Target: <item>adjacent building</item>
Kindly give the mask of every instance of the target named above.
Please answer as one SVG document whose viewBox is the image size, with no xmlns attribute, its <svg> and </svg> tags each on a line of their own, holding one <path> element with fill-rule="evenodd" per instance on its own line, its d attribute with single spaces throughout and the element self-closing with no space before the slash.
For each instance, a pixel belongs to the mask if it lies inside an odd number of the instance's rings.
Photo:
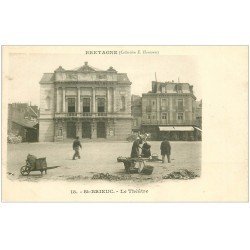
<svg viewBox="0 0 250 250">
<path fill-rule="evenodd" d="M 195 114 L 196 120 L 196 126 L 201 129 L 202 129 L 202 100 L 198 101 L 196 101 L 196 110 Z"/>
<path fill-rule="evenodd" d="M 100 70 L 90 66 L 86 61 L 83 66 L 72 70 L 66 70 L 61 66 L 52 73 L 44 73 L 40 83 L 40 96 L 39 141 L 62 141 L 68 138 L 72 139 L 78 136 L 81 138 L 103 138 L 113 140 L 125 140 L 127 135 L 131 133 L 132 118 L 131 113 L 131 83 L 126 73 L 118 73 L 112 66 L 105 70 Z"/>
<path fill-rule="evenodd" d="M 22 142 L 34 142 L 38 141 L 38 132 L 39 134 L 38 119 L 39 113 L 38 106 L 29 104 L 27 103 L 10 103 L 12 104 L 8 104 L 8 135 L 22 136 Z"/>
<path fill-rule="evenodd" d="M 142 133 L 150 133 L 152 139 L 161 140 L 166 137 L 170 140 L 192 140 L 196 139 L 196 98 L 193 92 L 193 86 L 188 83 L 164 82 L 160 82 L 152 81 L 152 89 L 149 93 L 142 94 L 142 125 L 141 127 Z"/>
<path fill-rule="evenodd" d="M 133 118 L 132 125 L 132 132 L 140 132 L 141 128 L 142 116 L 142 100 L 141 96 L 137 95 L 132 95 L 131 98 L 131 113 Z"/>
<path fill-rule="evenodd" d="M 195 126 L 196 130 L 196 139 L 198 140 L 202 140 L 202 100 L 198 101 L 196 101 L 196 108 L 195 115 L 196 119 L 195 123 L 196 127 Z"/>
</svg>

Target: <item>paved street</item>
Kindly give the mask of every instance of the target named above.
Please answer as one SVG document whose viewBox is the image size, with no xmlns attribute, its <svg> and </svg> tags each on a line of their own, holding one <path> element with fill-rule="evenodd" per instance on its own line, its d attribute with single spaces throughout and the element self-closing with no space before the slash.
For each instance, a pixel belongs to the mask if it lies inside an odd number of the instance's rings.
<svg viewBox="0 0 250 250">
<path fill-rule="evenodd" d="M 81 181 L 89 179 L 96 173 L 108 173 L 114 175 L 125 176 L 123 163 L 117 163 L 117 156 L 129 156 L 130 154 L 132 143 L 130 142 L 115 142 L 99 141 L 101 142 L 82 141 L 83 148 L 80 152 L 81 156 L 80 160 L 72 161 L 73 151 L 71 142 L 57 143 L 32 143 L 8 144 L 8 172 L 15 174 L 13 175 L 8 175 L 10 179 L 18 179 L 22 181 L 60 180 L 75 181 Z M 154 173 L 150 176 L 135 174 L 127 177 L 128 179 L 137 180 L 139 181 L 145 179 L 152 181 L 162 180 L 162 176 L 172 171 L 183 169 L 191 170 L 200 176 L 201 166 L 201 142 L 171 142 L 172 150 L 172 154 L 171 156 L 172 162 L 163 164 L 161 162 L 153 163 L 147 163 L 154 166 Z M 20 172 L 20 167 L 24 165 L 28 153 L 32 154 L 39 158 L 42 157 L 46 157 L 48 166 L 60 166 L 60 168 L 49 170 L 48 171 L 47 175 L 40 176 L 40 172 L 31 172 L 29 176 L 21 176 Z M 160 157 L 160 142 L 154 141 L 155 142 L 150 142 L 152 146 L 151 153 L 157 153 Z"/>
</svg>

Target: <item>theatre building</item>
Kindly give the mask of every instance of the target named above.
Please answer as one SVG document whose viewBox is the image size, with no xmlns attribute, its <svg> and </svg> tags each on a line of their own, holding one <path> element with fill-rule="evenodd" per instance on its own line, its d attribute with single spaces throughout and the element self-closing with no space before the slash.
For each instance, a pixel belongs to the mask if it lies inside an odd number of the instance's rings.
<svg viewBox="0 0 250 250">
<path fill-rule="evenodd" d="M 40 83 L 40 96 L 39 141 L 43 142 L 48 141 L 62 141 L 66 139 L 72 139 L 78 136 L 84 139 L 90 139 L 103 138 L 113 140 L 125 140 L 127 135 L 131 133 L 131 126 L 132 122 L 131 111 L 131 83 L 126 73 L 118 73 L 112 66 L 105 70 L 99 70 L 89 65 L 86 61 L 83 66 L 72 70 L 65 70 L 61 66 L 52 73 L 44 73 Z"/>
<path fill-rule="evenodd" d="M 188 83 L 160 82 L 152 81 L 152 89 L 149 93 L 142 94 L 142 122 L 141 131 L 144 133 L 150 133 L 152 139 L 161 140 L 166 137 L 170 140 L 196 140 L 198 128 L 195 126 L 196 120 L 195 112 L 196 106 L 196 98 L 193 92 L 193 86 Z"/>
</svg>

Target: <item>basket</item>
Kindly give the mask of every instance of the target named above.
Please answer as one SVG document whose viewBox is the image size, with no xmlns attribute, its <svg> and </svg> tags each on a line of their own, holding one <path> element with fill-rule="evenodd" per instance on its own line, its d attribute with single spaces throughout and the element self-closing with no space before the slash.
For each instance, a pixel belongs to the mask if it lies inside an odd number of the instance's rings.
<svg viewBox="0 0 250 250">
<path fill-rule="evenodd" d="M 154 167 L 149 165 L 145 165 L 142 169 L 140 173 L 143 174 L 147 175 L 151 175 L 153 171 Z"/>
<path fill-rule="evenodd" d="M 138 168 L 135 167 L 136 163 L 135 161 L 130 159 L 126 159 L 123 163 L 124 163 L 126 173 L 135 174 L 133 173 L 138 173 Z"/>
<path fill-rule="evenodd" d="M 156 154 L 152 154 L 151 158 L 152 156 L 152 160 L 158 160 L 158 155 Z"/>
<path fill-rule="evenodd" d="M 123 162 L 127 160 L 127 157 L 124 157 L 120 156 L 118 157 L 117 158 L 117 162 Z"/>
</svg>

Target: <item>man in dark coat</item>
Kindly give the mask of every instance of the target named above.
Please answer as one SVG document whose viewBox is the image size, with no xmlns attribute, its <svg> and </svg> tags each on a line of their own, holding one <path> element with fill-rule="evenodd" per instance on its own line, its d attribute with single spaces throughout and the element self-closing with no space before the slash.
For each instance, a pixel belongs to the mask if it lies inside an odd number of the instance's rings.
<svg viewBox="0 0 250 250">
<path fill-rule="evenodd" d="M 171 150 L 171 146 L 168 140 L 166 139 L 168 138 L 164 138 L 164 140 L 162 142 L 160 147 L 161 151 L 162 158 L 162 162 L 165 163 L 165 157 L 167 154 L 168 163 L 172 162 L 170 160 Z"/>
<path fill-rule="evenodd" d="M 141 153 L 143 157 L 148 158 L 151 156 L 151 147 L 150 143 L 146 141 L 143 145 L 142 148 L 142 152 Z"/>
<path fill-rule="evenodd" d="M 79 142 L 79 137 L 76 137 L 76 138 L 73 143 L 73 149 L 75 152 L 73 156 L 73 160 L 75 160 L 75 157 L 78 157 L 80 160 L 79 148 L 83 149 L 82 148 L 82 146 L 80 140 Z"/>
<path fill-rule="evenodd" d="M 140 144 L 142 144 L 142 140 L 141 138 L 137 138 L 133 143 L 131 153 L 131 158 L 139 158 L 140 154 L 139 152 Z"/>
</svg>

